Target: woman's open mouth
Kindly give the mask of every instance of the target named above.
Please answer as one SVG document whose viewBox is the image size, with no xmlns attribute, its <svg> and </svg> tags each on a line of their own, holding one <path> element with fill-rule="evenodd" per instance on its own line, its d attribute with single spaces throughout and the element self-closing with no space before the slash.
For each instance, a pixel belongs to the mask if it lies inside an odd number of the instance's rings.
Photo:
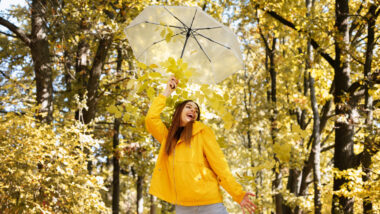
<svg viewBox="0 0 380 214">
<path fill-rule="evenodd" d="M 195 116 L 192 114 L 188 114 L 186 115 L 189 120 L 194 120 Z"/>
</svg>

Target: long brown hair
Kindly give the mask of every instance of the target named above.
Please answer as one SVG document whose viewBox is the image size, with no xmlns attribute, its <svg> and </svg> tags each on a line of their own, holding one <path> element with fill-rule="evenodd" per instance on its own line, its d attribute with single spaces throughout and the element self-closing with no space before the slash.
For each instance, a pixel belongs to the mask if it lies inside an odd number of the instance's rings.
<svg viewBox="0 0 380 214">
<path fill-rule="evenodd" d="M 178 140 L 182 137 L 182 138 L 186 143 L 190 143 L 192 135 L 193 125 L 193 121 L 188 122 L 185 127 L 180 127 L 181 118 L 181 114 L 185 106 L 188 102 L 192 102 L 196 104 L 198 108 L 198 114 L 197 121 L 201 120 L 200 119 L 200 112 L 199 105 L 193 101 L 191 100 L 186 100 L 176 105 L 174 114 L 173 115 L 171 124 L 169 128 L 168 135 L 166 141 L 165 152 L 166 150 L 167 155 L 170 155 L 171 151 L 173 151 L 176 144 Z"/>
</svg>

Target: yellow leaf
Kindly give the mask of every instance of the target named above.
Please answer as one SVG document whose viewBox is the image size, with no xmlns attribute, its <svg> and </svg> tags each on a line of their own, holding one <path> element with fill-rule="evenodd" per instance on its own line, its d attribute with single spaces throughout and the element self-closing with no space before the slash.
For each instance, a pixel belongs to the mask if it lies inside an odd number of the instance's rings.
<svg viewBox="0 0 380 214">
<path fill-rule="evenodd" d="M 124 114 L 123 119 L 124 122 L 128 122 L 129 118 L 130 118 L 129 115 L 130 114 Z"/>
<path fill-rule="evenodd" d="M 127 89 L 132 89 L 134 85 L 134 83 L 135 81 L 131 79 L 131 80 L 128 81 L 127 85 Z"/>
<path fill-rule="evenodd" d="M 375 94 L 373 93 L 377 90 L 369 89 L 368 92 L 369 95 L 372 96 Z"/>
<path fill-rule="evenodd" d="M 155 78 L 162 77 L 162 75 L 158 72 L 151 72 L 149 75 L 150 77 Z"/>
<path fill-rule="evenodd" d="M 160 36 L 164 38 L 166 33 L 166 29 L 163 29 L 160 34 Z"/>
<path fill-rule="evenodd" d="M 167 61 L 169 60 L 162 62 L 161 61 L 160 65 L 165 68 L 168 68 L 170 65 L 171 64 Z"/>
<path fill-rule="evenodd" d="M 168 27 L 168 32 L 165 38 L 166 42 L 170 42 L 173 35 L 173 31 L 169 28 Z"/>
<path fill-rule="evenodd" d="M 176 62 L 175 59 L 173 57 L 169 57 L 168 60 L 169 63 L 173 65 L 174 64 L 175 66 Z"/>
<path fill-rule="evenodd" d="M 112 105 L 106 108 L 106 109 L 109 113 L 113 113 L 113 114 L 120 111 L 118 109 L 115 105 Z"/>
<path fill-rule="evenodd" d="M 177 64 L 180 65 L 184 64 L 183 63 L 183 59 L 181 58 L 177 60 Z"/>
<path fill-rule="evenodd" d="M 153 88 L 151 87 L 150 86 L 147 90 L 147 94 L 151 101 L 155 96 L 155 92 Z"/>
<path fill-rule="evenodd" d="M 167 29 L 169 34 L 173 35 L 174 33 L 171 28 L 168 27 Z"/>
<path fill-rule="evenodd" d="M 170 42 L 171 39 L 171 35 L 169 34 L 167 34 L 165 38 L 166 42 Z"/>
<path fill-rule="evenodd" d="M 223 100 L 228 100 L 229 97 L 227 93 L 225 93 L 223 97 L 225 99 Z"/>
<path fill-rule="evenodd" d="M 115 117 L 118 118 L 120 118 L 122 116 L 122 112 L 119 111 L 115 113 Z"/>
<path fill-rule="evenodd" d="M 175 64 L 171 64 L 168 68 L 168 70 L 174 73 L 175 74 L 176 74 L 178 70 L 176 65 Z"/>
<path fill-rule="evenodd" d="M 210 89 L 209 89 L 207 85 L 202 85 L 201 87 L 201 91 L 203 91 L 203 92 L 206 96 L 212 94 Z"/>
<path fill-rule="evenodd" d="M 276 155 L 281 161 L 285 162 L 289 162 L 290 159 L 291 145 L 287 143 L 278 143 L 278 142 L 274 144 L 273 149 L 276 154 Z"/>
<path fill-rule="evenodd" d="M 145 63 L 140 62 L 137 62 L 138 67 L 144 70 L 148 67 L 144 64 Z"/>
<path fill-rule="evenodd" d="M 225 130 L 226 129 L 230 129 L 232 127 L 233 123 L 233 116 L 229 113 L 227 111 L 223 117 L 224 125 Z"/>
<path fill-rule="evenodd" d="M 158 68 L 159 67 L 155 64 L 152 64 L 148 67 L 152 69 Z"/>
<path fill-rule="evenodd" d="M 234 97 L 231 102 L 233 106 L 235 106 L 237 102 L 237 98 L 235 97 Z"/>
<path fill-rule="evenodd" d="M 189 78 L 194 74 L 190 71 L 186 71 L 185 73 L 184 71 L 184 76 L 187 78 Z"/>
<path fill-rule="evenodd" d="M 187 71 L 188 65 L 187 63 L 180 63 L 179 61 L 180 67 L 181 69 L 185 71 L 186 69 Z M 181 58 L 180 60 L 182 60 Z"/>
</svg>

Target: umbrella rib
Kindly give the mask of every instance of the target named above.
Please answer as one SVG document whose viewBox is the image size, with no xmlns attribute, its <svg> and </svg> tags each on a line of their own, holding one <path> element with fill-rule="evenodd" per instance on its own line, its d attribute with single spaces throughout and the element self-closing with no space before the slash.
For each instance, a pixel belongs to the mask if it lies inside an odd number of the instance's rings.
<svg viewBox="0 0 380 214">
<path fill-rule="evenodd" d="M 185 27 L 178 26 L 172 25 L 168 25 L 157 23 L 146 21 L 144 22 L 147 23 L 157 25 L 168 27 L 176 28 L 181 29 L 185 29 Z"/>
<path fill-rule="evenodd" d="M 183 48 L 181 54 L 180 58 L 182 58 L 187 44 L 188 39 L 192 33 L 192 29 L 191 28 L 193 24 L 197 11 L 197 9 L 196 9 L 191 23 L 190 28 L 187 29 L 186 37 Z"/>
<path fill-rule="evenodd" d="M 188 26 L 177 17 L 172 13 L 164 6 L 164 7 L 169 14 L 171 15 L 181 23 L 185 28 L 190 28 Z"/>
<path fill-rule="evenodd" d="M 202 46 L 199 42 L 197 38 L 195 37 L 193 33 L 191 34 L 192 36 L 195 40 L 204 54 L 205 54 L 209 61 L 210 63 L 211 61 L 211 60 L 205 51 Z"/>
<path fill-rule="evenodd" d="M 191 23 L 190 28 L 191 29 L 194 21 L 195 19 L 195 17 L 197 13 L 197 9 L 196 9 Z"/>
<path fill-rule="evenodd" d="M 222 26 L 219 26 L 215 27 L 211 27 L 197 28 L 193 28 L 194 31 L 203 30 L 208 30 L 213 29 L 222 28 Z"/>
<path fill-rule="evenodd" d="M 148 47 L 142 51 L 138 57 L 136 57 L 137 59 L 141 57 L 140 56 L 144 53 L 150 48 L 154 45 L 161 42 L 166 40 L 166 38 L 161 40 L 160 40 L 153 43 Z M 183 34 L 187 31 L 183 31 L 181 32 L 180 32 L 176 34 L 171 36 L 171 38 L 177 36 L 181 34 Z"/>
<path fill-rule="evenodd" d="M 184 53 L 184 51 L 186 47 L 187 43 L 190 33 L 190 30 L 191 29 L 187 30 L 186 34 L 186 38 L 184 44 L 181 54 L 180 58 L 182 58 Z"/>
<path fill-rule="evenodd" d="M 197 32 L 196 31 L 196 35 L 198 35 L 212 42 L 222 46 L 228 49 L 232 49 L 231 48 L 216 41 L 215 41 L 208 37 L 204 36 L 204 35 Z"/>
</svg>

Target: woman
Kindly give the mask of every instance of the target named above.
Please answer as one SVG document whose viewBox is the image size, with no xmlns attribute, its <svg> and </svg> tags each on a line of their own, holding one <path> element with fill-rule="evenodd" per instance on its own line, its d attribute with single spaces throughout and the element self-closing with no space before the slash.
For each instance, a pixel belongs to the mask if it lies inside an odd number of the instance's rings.
<svg viewBox="0 0 380 214">
<path fill-rule="evenodd" d="M 254 194 L 243 191 L 242 186 L 238 184 L 229 170 L 227 162 L 215 138 L 213 131 L 208 127 L 199 121 L 200 115 L 199 107 L 195 102 L 188 100 L 183 102 L 177 106 L 173 116 L 171 125 L 169 129 L 164 125 L 160 117 L 160 114 L 165 106 L 166 100 L 177 87 L 178 81 L 175 77 L 171 77 L 168 82 L 165 91 L 154 99 L 148 112 L 145 120 L 147 129 L 161 144 L 161 146 L 155 168 L 153 172 L 149 193 L 163 200 L 176 205 L 176 214 L 196 213 L 219 214 L 226 214 L 227 212 L 222 203 L 222 195 L 219 188 L 219 184 L 232 196 L 233 200 L 240 204 L 244 214 L 246 209 L 249 213 L 254 213 L 255 205 L 250 201 L 249 196 L 254 196 Z"/>
</svg>

